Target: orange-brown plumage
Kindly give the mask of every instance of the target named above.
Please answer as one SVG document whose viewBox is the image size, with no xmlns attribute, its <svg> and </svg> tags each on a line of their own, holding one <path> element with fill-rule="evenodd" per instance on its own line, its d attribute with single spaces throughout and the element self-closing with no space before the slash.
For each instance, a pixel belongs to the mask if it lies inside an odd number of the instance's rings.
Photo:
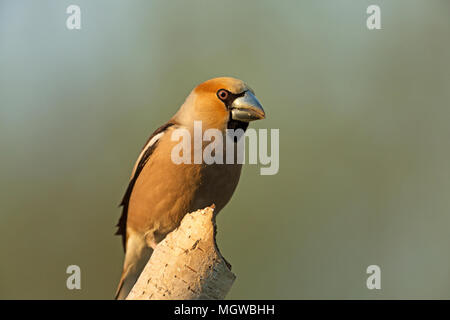
<svg viewBox="0 0 450 320">
<path fill-rule="evenodd" d="M 217 214 L 229 201 L 238 183 L 242 164 L 207 164 L 203 163 L 175 164 L 171 159 L 172 148 L 180 142 L 171 140 L 172 133 L 179 128 L 184 129 L 191 133 L 191 139 L 194 139 L 194 121 L 201 121 L 203 130 L 216 129 L 224 133 L 229 126 L 246 128 L 249 121 L 264 117 L 264 112 L 251 91 L 241 80 L 223 77 L 209 80 L 199 85 L 192 91 L 178 111 L 161 130 L 157 131 L 144 148 L 133 171 L 129 186 L 122 202 L 123 208 L 122 216 L 119 222 L 119 234 L 123 235 L 126 252 L 123 272 L 116 298 L 125 298 L 128 294 L 157 244 L 170 232 L 176 228 L 185 214 L 210 205 L 215 204 Z M 194 141 L 191 142 L 193 152 Z"/>
</svg>

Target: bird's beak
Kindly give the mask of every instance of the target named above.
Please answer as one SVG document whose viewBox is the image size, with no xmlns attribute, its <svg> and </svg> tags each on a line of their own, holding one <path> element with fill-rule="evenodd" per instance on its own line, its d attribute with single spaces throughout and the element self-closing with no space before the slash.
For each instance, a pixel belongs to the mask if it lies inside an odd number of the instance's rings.
<svg viewBox="0 0 450 320">
<path fill-rule="evenodd" d="M 249 122 L 254 120 L 265 119 L 265 113 L 260 103 L 252 92 L 246 91 L 244 95 L 235 99 L 231 106 L 231 115 L 232 119 L 245 122 Z"/>
</svg>

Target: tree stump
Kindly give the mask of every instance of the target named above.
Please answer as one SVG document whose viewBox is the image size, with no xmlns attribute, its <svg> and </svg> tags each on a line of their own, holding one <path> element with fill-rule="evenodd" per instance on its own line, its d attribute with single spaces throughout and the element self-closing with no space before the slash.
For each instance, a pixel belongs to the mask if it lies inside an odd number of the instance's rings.
<svg viewBox="0 0 450 320">
<path fill-rule="evenodd" d="M 167 235 L 165 239 L 157 245 L 150 259 L 127 298 L 129 300 L 166 300 L 179 299 L 184 300 L 207 299 L 224 299 L 231 287 L 236 277 L 231 271 L 231 267 L 222 256 L 217 247 L 215 239 L 216 229 L 214 211 L 214 205 L 188 214 L 184 217 L 179 227 Z"/>
</svg>

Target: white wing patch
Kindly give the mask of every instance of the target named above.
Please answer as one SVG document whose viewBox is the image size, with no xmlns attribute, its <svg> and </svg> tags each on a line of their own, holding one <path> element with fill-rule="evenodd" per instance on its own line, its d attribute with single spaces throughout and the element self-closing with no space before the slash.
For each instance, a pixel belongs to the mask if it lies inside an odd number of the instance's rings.
<svg viewBox="0 0 450 320">
<path fill-rule="evenodd" d="M 135 164 L 131 175 L 131 179 L 133 178 L 136 171 L 137 167 L 146 151 L 153 145 L 163 136 L 165 132 L 161 132 L 153 137 L 145 146 L 142 150 Z"/>
</svg>

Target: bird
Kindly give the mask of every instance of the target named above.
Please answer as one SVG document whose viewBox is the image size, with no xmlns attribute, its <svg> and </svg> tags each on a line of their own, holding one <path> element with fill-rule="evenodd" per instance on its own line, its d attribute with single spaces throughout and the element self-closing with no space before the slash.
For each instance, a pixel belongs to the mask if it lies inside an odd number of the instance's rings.
<svg viewBox="0 0 450 320">
<path fill-rule="evenodd" d="M 118 222 L 116 234 L 121 236 L 125 254 L 122 273 L 116 293 L 115 299 L 125 299 L 134 285 L 157 245 L 169 233 L 178 227 L 184 216 L 188 213 L 214 205 L 215 215 L 229 202 L 237 186 L 241 175 L 242 163 L 214 163 L 210 164 L 193 162 L 177 164 L 171 159 L 172 150 L 177 143 L 170 136 L 180 128 L 194 135 L 194 123 L 201 120 L 202 130 L 215 129 L 225 135 L 228 129 L 247 129 L 249 122 L 265 118 L 265 113 L 253 90 L 241 80 L 230 77 L 219 77 L 205 81 L 194 88 L 172 118 L 153 133 L 144 145 L 134 166 L 128 186 L 121 202 L 122 212 Z"/>
</svg>

